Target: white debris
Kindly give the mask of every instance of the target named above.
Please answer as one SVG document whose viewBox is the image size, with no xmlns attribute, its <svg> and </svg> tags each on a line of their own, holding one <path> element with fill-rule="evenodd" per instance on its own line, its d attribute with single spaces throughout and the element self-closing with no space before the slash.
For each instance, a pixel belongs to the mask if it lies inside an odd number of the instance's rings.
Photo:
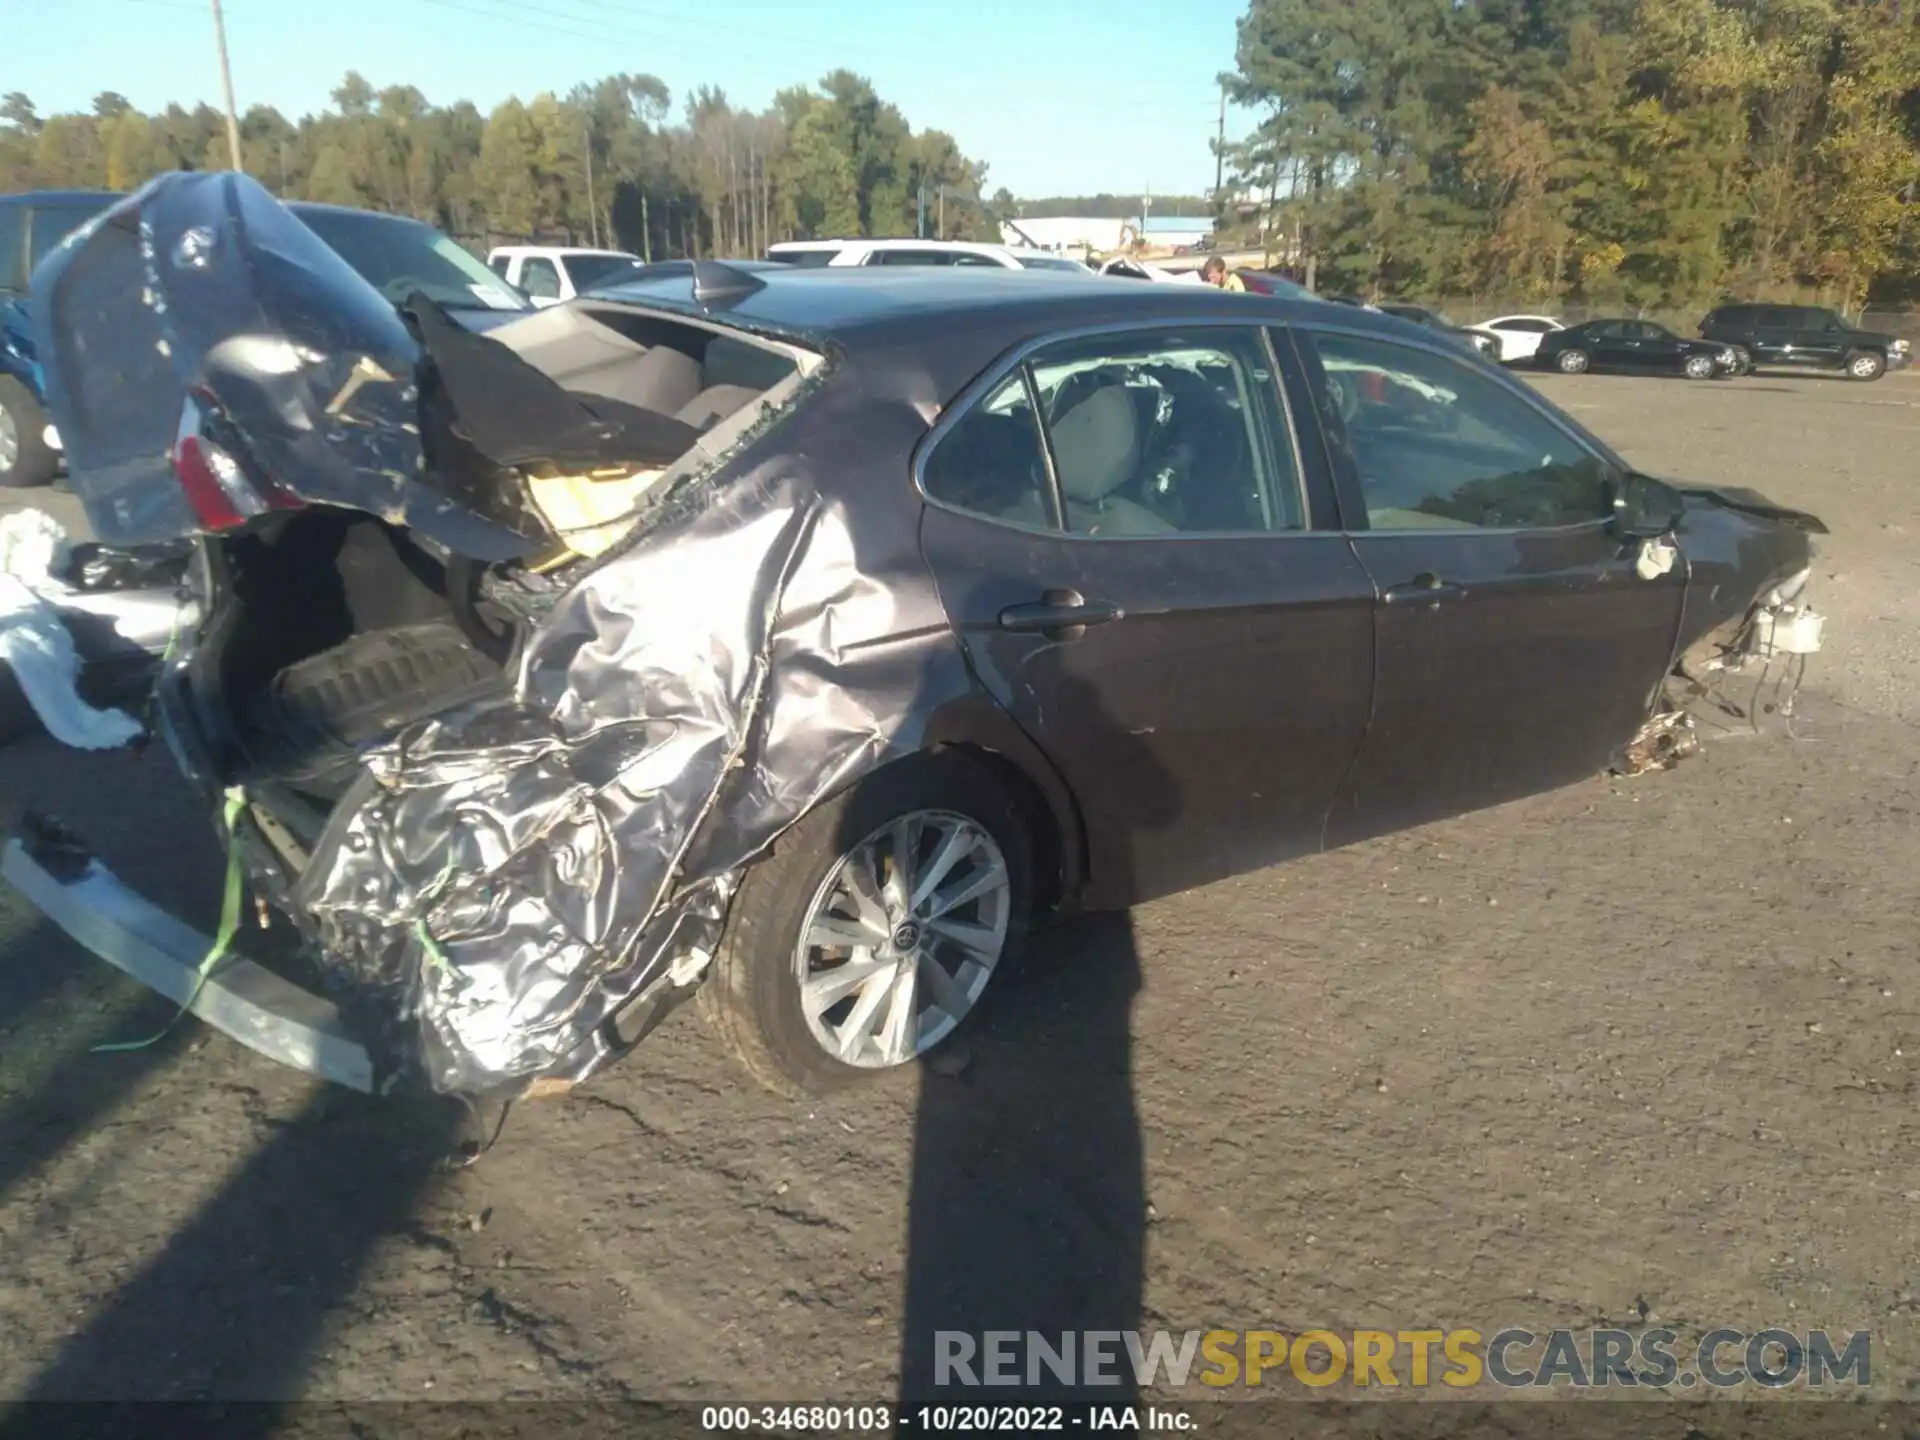
<svg viewBox="0 0 1920 1440">
<path fill-rule="evenodd" d="M 120 748 L 141 735 L 142 727 L 123 711 L 95 709 L 81 698 L 77 686 L 81 663 L 71 635 L 50 601 L 68 590 L 55 576 L 71 552 L 63 527 L 43 512 L 23 509 L 0 517 L 0 664 L 9 667 L 36 716 L 55 738 L 72 747 L 93 750 Z"/>
</svg>

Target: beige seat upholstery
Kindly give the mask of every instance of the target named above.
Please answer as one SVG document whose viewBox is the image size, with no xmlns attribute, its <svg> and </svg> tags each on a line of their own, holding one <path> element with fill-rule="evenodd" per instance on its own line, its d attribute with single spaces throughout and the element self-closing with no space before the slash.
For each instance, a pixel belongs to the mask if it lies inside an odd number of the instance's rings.
<svg viewBox="0 0 1920 1440">
<path fill-rule="evenodd" d="M 1121 537 L 1174 533 L 1174 527 L 1141 505 L 1116 493 L 1136 478 L 1140 461 L 1139 419 L 1132 396 L 1124 385 L 1111 384 L 1098 387 L 1071 402 L 1049 426 L 1069 530 L 1086 535 Z"/>
<path fill-rule="evenodd" d="M 615 367 L 610 367 L 568 383 L 582 392 L 601 395 L 672 417 L 693 402 L 703 389 L 702 365 L 690 356 L 663 343 L 650 348 L 635 361 Z"/>
<path fill-rule="evenodd" d="M 729 417 L 756 398 L 760 392 L 747 386 L 719 384 L 709 386 L 701 391 L 675 414 L 675 418 L 702 431 Z"/>
</svg>

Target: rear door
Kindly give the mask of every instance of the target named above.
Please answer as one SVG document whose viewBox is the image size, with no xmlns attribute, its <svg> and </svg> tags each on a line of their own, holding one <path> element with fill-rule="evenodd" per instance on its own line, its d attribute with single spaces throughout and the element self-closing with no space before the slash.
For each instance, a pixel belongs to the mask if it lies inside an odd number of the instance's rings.
<svg viewBox="0 0 1920 1440">
<path fill-rule="evenodd" d="M 1633 343 L 1640 369 L 1671 371 L 1680 369 L 1684 363 L 1686 348 L 1679 338 L 1659 325 L 1641 321 L 1626 322 L 1626 329 Z"/>
<path fill-rule="evenodd" d="M 1057 339 L 1002 369 L 953 406 L 919 459 L 925 554 L 978 679 L 1041 747 L 1072 788 L 1085 819 L 1094 905 L 1121 904 L 1182 889 L 1318 847 L 1327 810 L 1363 739 L 1372 683 L 1372 582 L 1340 533 L 1324 458 L 1303 468 L 1265 334 L 1256 325 L 1134 329 Z"/>
<path fill-rule="evenodd" d="M 1796 349 L 1808 357 L 1809 362 L 1823 367 L 1840 368 L 1850 348 L 1851 330 L 1838 315 L 1827 309 L 1815 307 L 1795 307 L 1796 325 Z"/>
<path fill-rule="evenodd" d="M 1376 692 L 1366 744 L 1329 820 L 1328 844 L 1338 844 L 1501 802 L 1591 776 L 1603 769 L 1643 722 L 1670 661 L 1682 612 L 1684 565 L 1650 581 L 1635 574 L 1639 546 L 1620 541 L 1608 526 L 1612 478 L 1608 465 L 1528 391 L 1499 374 L 1434 350 L 1327 327 L 1300 327 L 1294 347 L 1322 401 L 1315 407 L 1354 545 L 1381 596 L 1375 616 Z M 1372 376 L 1372 384 L 1325 383 L 1340 372 Z"/>
<path fill-rule="evenodd" d="M 1593 342 L 1593 357 L 1596 368 L 1622 369 L 1629 370 L 1639 368 L 1640 362 L 1637 346 L 1629 334 L 1626 321 L 1602 321 L 1592 326 L 1589 333 Z"/>
<path fill-rule="evenodd" d="M 1757 309 L 1754 332 L 1755 337 L 1754 350 L 1756 358 L 1772 365 L 1804 365 L 1810 363 L 1810 355 L 1801 344 L 1793 307 L 1765 306 Z"/>
</svg>

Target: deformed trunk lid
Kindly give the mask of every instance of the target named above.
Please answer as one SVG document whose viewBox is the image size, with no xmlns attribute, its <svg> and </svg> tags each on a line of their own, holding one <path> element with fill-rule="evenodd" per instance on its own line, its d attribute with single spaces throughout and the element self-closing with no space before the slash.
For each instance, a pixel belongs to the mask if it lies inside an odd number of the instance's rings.
<svg viewBox="0 0 1920 1440">
<path fill-rule="evenodd" d="M 98 537 L 112 545 L 147 544 L 194 534 L 203 528 L 173 472 L 172 451 L 188 401 L 210 408 L 242 445 L 250 471 L 299 501 L 364 510 L 478 560 L 502 560 L 527 554 L 545 542 L 541 527 L 508 486 L 450 495 L 430 467 L 421 426 L 418 372 L 423 349 L 396 308 L 257 183 L 241 174 L 162 175 L 70 237 L 34 274 L 33 290 L 47 404 L 65 444 L 70 480 Z"/>
</svg>

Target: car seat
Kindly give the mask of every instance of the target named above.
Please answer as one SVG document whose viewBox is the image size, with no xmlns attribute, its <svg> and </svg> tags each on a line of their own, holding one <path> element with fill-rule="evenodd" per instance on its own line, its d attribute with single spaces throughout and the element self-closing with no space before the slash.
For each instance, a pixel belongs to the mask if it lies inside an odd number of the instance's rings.
<svg viewBox="0 0 1920 1440">
<path fill-rule="evenodd" d="M 1118 493 L 1137 480 L 1141 461 L 1140 422 L 1133 397 L 1125 384 L 1109 383 L 1085 390 L 1062 406 L 1049 427 L 1068 526 L 1075 533 L 1108 537 L 1126 537 L 1174 533 L 1176 528 L 1136 502 Z"/>
</svg>

